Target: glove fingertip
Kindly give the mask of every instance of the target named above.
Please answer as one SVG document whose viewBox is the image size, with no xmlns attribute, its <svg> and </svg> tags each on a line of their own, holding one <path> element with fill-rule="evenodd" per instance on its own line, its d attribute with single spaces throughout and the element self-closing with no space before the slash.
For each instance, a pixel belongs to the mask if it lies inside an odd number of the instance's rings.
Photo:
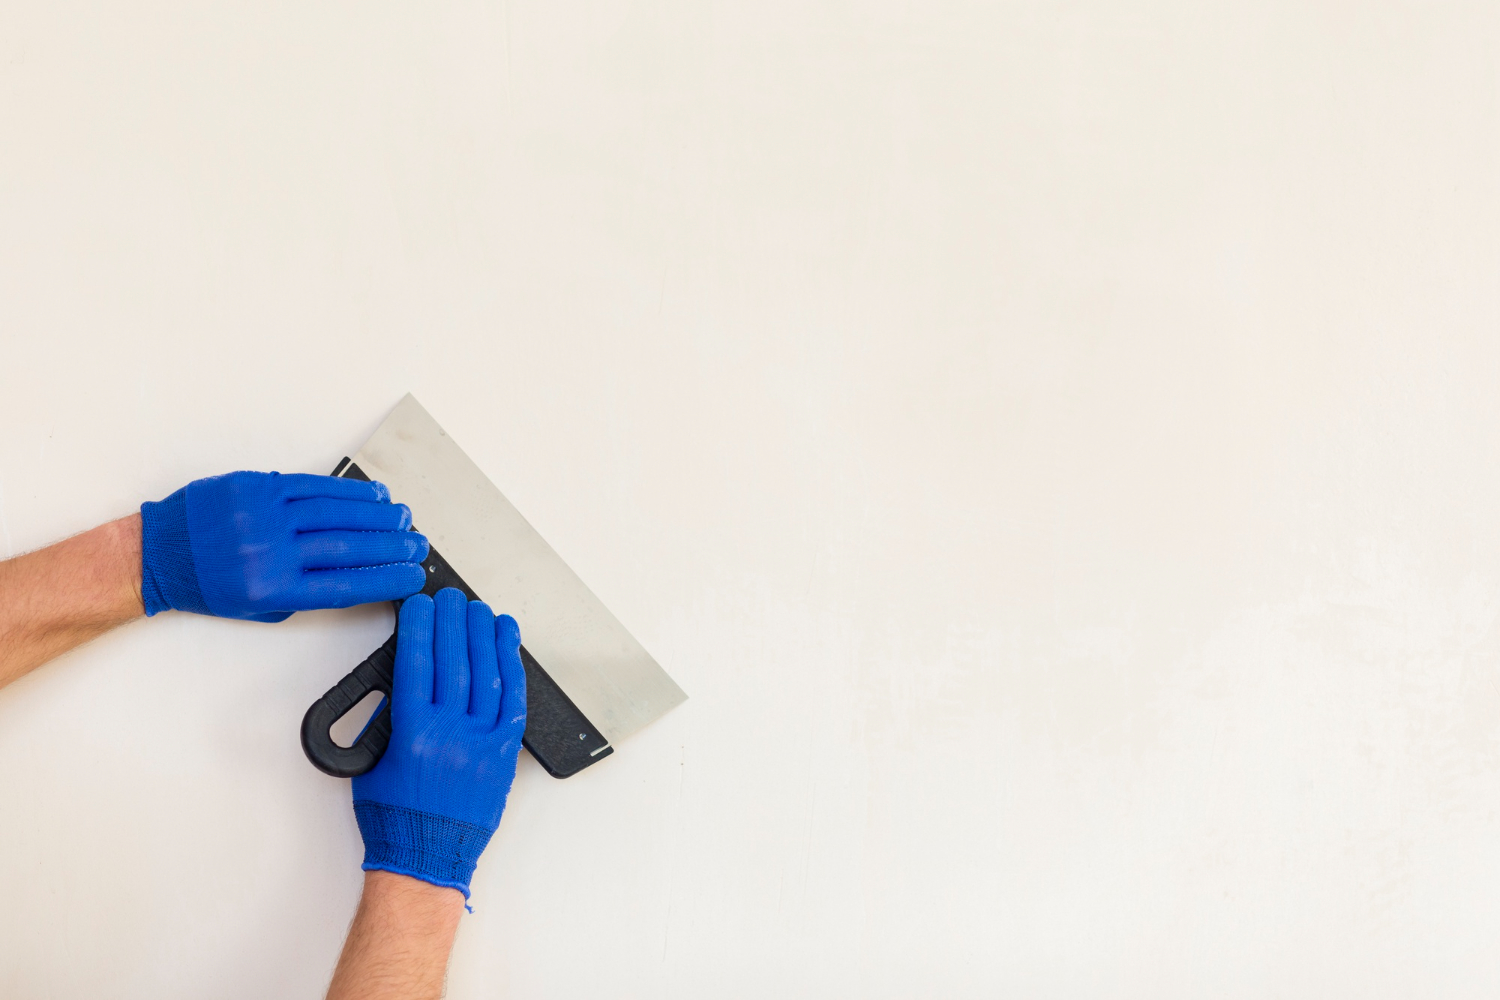
<svg viewBox="0 0 1500 1000">
<path fill-rule="evenodd" d="M 520 633 L 519 626 L 515 618 L 508 614 L 501 614 L 496 616 L 495 623 L 497 644 L 500 648 L 513 651 L 520 645 Z"/>
<path fill-rule="evenodd" d="M 467 599 L 463 591 L 454 587 L 445 587 L 440 589 L 434 599 L 435 604 L 446 619 L 461 621 L 464 615 L 467 604 Z"/>
<path fill-rule="evenodd" d="M 425 633 L 429 645 L 434 615 L 434 607 L 432 598 L 424 593 L 417 593 L 405 599 L 400 609 L 399 622 L 402 638 L 410 633 L 416 639 Z"/>
<path fill-rule="evenodd" d="M 430 552 L 430 543 L 427 537 L 422 533 L 408 530 L 412 561 L 420 562 L 426 559 Z"/>
<path fill-rule="evenodd" d="M 403 600 L 418 595 L 426 584 L 426 571 L 420 562 L 408 561 L 354 571 L 369 578 L 361 604 L 384 600 Z"/>
<path fill-rule="evenodd" d="M 422 590 L 426 583 L 426 570 L 419 561 L 397 564 L 398 580 L 401 585 L 398 597 L 404 597 L 415 594 Z M 426 558 L 422 556 L 413 559 Z"/>
</svg>

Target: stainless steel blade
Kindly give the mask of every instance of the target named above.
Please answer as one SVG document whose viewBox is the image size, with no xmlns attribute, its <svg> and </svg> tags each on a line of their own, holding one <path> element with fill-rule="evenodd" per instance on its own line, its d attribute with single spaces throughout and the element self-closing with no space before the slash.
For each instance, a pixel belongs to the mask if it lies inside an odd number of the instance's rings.
<svg viewBox="0 0 1500 1000">
<path fill-rule="evenodd" d="M 355 463 L 370 477 L 388 485 L 394 498 L 412 508 L 414 522 L 461 576 L 493 609 L 516 617 L 526 647 L 605 738 L 612 743 L 639 730 L 685 700 L 687 696 L 411 394 L 406 395 L 356 455 Z"/>
</svg>

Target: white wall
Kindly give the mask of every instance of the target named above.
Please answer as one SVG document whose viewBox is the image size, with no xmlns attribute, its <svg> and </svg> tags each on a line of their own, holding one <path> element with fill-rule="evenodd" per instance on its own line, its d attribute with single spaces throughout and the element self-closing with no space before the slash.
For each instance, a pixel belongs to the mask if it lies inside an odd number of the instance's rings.
<svg viewBox="0 0 1500 1000">
<path fill-rule="evenodd" d="M 525 758 L 502 828 L 482 862 L 451 970 L 453 998 L 1491 997 L 1500 989 L 1500 195 L 1500 7 L 1488 2 L 1258 3 L 453 3 L 28 4 L 0 6 L 0 555 L 24 552 L 230 468 L 326 471 L 413 390 L 693 697 L 600 766 L 558 783 Z M 296 739 L 302 709 L 384 635 L 387 611 L 304 614 L 276 628 L 172 614 L 124 628 L 0 693 L 0 994 L 9 997 L 315 997 L 325 984 L 358 892 L 360 847 L 345 786 L 306 765 Z"/>
</svg>

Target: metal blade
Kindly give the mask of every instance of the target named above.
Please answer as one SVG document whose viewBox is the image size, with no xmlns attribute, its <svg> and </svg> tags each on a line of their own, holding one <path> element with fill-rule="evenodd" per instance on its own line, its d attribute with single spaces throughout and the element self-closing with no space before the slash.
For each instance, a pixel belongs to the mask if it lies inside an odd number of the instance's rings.
<svg viewBox="0 0 1500 1000">
<path fill-rule="evenodd" d="M 497 612 L 509 613 L 517 619 L 525 646 L 601 734 L 612 743 L 644 727 L 686 699 L 686 695 L 410 393 L 406 395 L 354 458 L 368 476 L 387 484 L 394 498 L 412 508 L 414 522 L 466 582 Z"/>
</svg>

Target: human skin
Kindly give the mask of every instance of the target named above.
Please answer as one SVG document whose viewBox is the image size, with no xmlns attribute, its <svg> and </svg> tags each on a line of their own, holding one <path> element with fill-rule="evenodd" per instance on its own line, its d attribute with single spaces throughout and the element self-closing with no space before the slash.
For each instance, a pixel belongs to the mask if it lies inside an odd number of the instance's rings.
<svg viewBox="0 0 1500 1000">
<path fill-rule="evenodd" d="M 144 614 L 141 586 L 141 518 L 134 513 L 36 551 L 0 562 L 0 688 L 54 658 Z M 335 974 L 329 997 L 401 1000 L 441 997 L 447 962 L 464 902 L 462 893 L 387 871 L 367 872 L 362 899 Z"/>
<path fill-rule="evenodd" d="M 120 625 L 144 616 L 141 588 L 141 515 L 132 514 L 33 552 L 0 562 L 0 688 L 10 683 L 44 663 Z"/>
<path fill-rule="evenodd" d="M 383 870 L 366 871 L 363 893 L 327 995 L 328 1000 L 436 1000 L 442 996 L 447 965 L 465 900 L 460 891 Z"/>
</svg>

